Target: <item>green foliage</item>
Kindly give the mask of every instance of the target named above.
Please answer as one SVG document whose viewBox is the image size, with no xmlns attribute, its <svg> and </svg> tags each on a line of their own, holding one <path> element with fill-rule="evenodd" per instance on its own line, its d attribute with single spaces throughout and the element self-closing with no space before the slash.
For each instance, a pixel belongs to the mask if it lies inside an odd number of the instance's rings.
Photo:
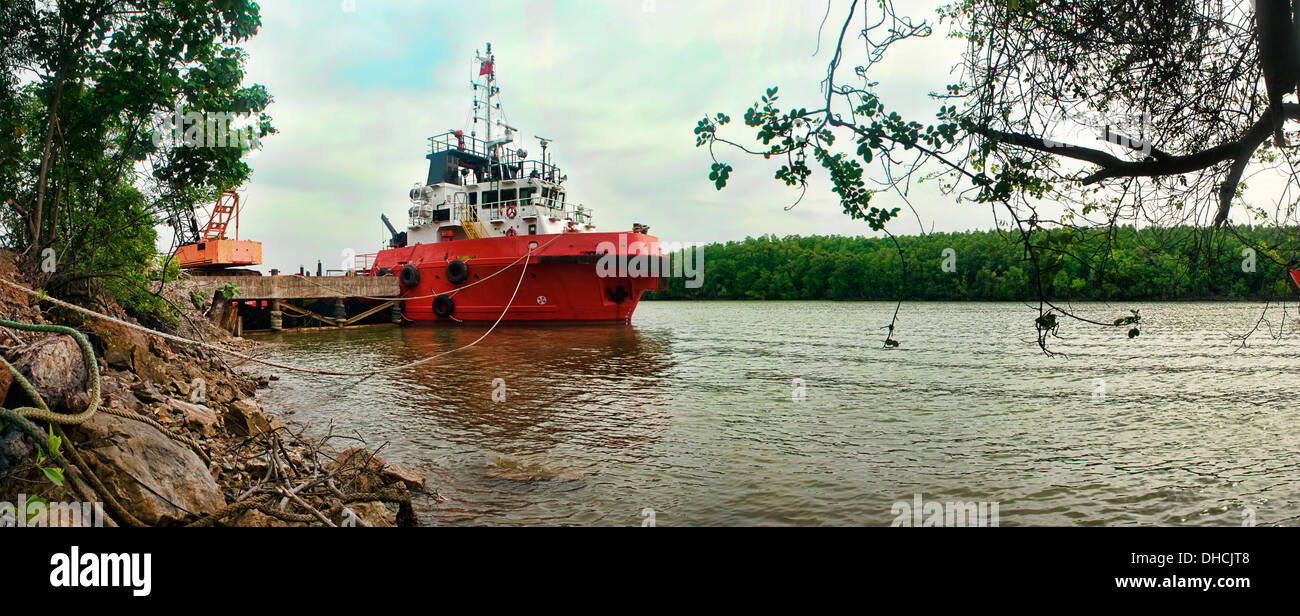
<svg viewBox="0 0 1300 616">
<path fill-rule="evenodd" d="M 1137 337 L 1140 333 L 1139 328 L 1136 326 L 1140 323 L 1141 319 L 1139 310 L 1133 309 L 1135 310 L 1131 310 L 1131 316 L 1122 317 L 1115 320 L 1114 325 L 1118 327 L 1125 325 L 1134 325 L 1128 332 L 1129 339 Z"/>
<path fill-rule="evenodd" d="M 229 299 L 236 298 L 242 294 L 234 283 L 227 283 L 221 287 L 220 291 L 224 298 Z"/>
<path fill-rule="evenodd" d="M 44 448 L 38 448 L 36 465 L 53 484 L 62 487 L 64 482 L 62 469 L 52 465 L 53 460 L 58 458 L 61 454 L 62 439 L 53 433 L 53 426 L 50 426 L 48 439 Z"/>
<path fill-rule="evenodd" d="M 867 300 L 1037 300 L 1034 264 L 1025 259 L 1023 244 L 994 230 L 898 237 L 907 264 L 905 275 L 898 249 L 889 238 L 768 236 L 703 246 L 704 280 L 699 288 L 686 288 L 684 277 L 670 278 L 668 291 L 647 293 L 646 299 Z M 1044 294 L 1056 300 L 1094 300 L 1260 299 L 1298 296 L 1280 254 L 1300 255 L 1300 229 L 1271 227 L 1237 228 L 1242 240 L 1229 233 L 1182 227 L 1168 229 L 1119 227 L 1113 235 L 1066 230 L 1035 234 L 1031 239 L 1039 255 Z M 1242 251 L 1248 244 L 1259 250 L 1254 272 L 1242 271 Z M 1115 320 L 1115 326 L 1133 326 L 1129 337 L 1135 337 L 1140 318 L 1137 313 Z M 1050 331 L 1058 325 L 1056 314 L 1045 313 L 1037 325 L 1040 331 Z M 943 271 L 945 249 L 955 251 L 956 271 Z M 1092 266 L 1092 256 L 1108 251 L 1111 257 Z M 1047 249 L 1071 250 L 1061 254 Z"/>
<path fill-rule="evenodd" d="M 709 178 L 715 182 L 715 187 L 720 190 L 725 187 L 732 169 L 730 165 L 715 162 L 712 166 Z"/>
<path fill-rule="evenodd" d="M 260 28 L 259 6 L 251 0 L 61 0 L 57 3 L 7 2 L 0 6 L 0 191 L 0 240 L 8 247 L 28 255 L 27 267 L 53 295 L 112 296 L 133 315 L 154 323 L 175 320 L 174 310 L 156 294 L 158 283 L 174 277 L 175 267 L 154 267 L 156 235 L 152 229 L 170 215 L 215 198 L 221 190 L 237 188 L 247 181 L 251 172 L 243 157 L 259 142 L 224 139 L 218 124 L 238 114 L 254 125 L 253 134 L 259 138 L 276 132 L 265 112 L 272 99 L 264 86 L 244 84 L 244 52 L 239 46 Z M 205 144 L 175 140 L 167 121 L 193 112 L 184 128 L 204 137 Z M 54 269 L 39 267 L 46 250 L 52 250 Z"/>
</svg>

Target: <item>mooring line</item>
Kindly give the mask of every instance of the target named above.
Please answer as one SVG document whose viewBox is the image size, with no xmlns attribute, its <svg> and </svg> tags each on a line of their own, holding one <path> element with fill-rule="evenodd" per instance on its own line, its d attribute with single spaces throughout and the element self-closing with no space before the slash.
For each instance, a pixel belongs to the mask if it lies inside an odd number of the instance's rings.
<svg viewBox="0 0 1300 616">
<path fill-rule="evenodd" d="M 4 278 L 0 278 L 0 283 L 37 298 L 38 302 L 43 301 L 101 320 L 115 323 L 133 330 L 160 337 L 166 340 L 205 348 L 220 353 L 280 369 L 311 374 L 334 376 L 364 377 L 394 372 L 422 365 L 448 355 L 473 347 L 493 332 L 502 321 L 513 303 L 527 273 L 528 261 L 524 260 L 520 277 L 510 299 L 492 326 L 480 337 L 466 345 L 446 351 L 412 362 L 375 370 L 361 371 L 335 371 L 304 368 L 263 359 L 208 343 L 162 332 L 107 315 L 64 301 L 34 290 Z M 534 252 L 530 250 L 524 257 Z"/>
<path fill-rule="evenodd" d="M 556 236 L 546 243 L 531 249 L 520 257 L 489 275 L 471 283 L 443 293 L 436 293 L 431 295 L 410 297 L 387 297 L 351 296 L 358 299 L 401 302 L 434 298 L 441 295 L 453 296 L 464 290 L 486 281 L 512 267 L 533 254 L 542 250 L 563 237 L 563 233 Z M 303 277 L 310 284 L 333 291 L 329 286 L 316 282 L 310 277 Z"/>
</svg>

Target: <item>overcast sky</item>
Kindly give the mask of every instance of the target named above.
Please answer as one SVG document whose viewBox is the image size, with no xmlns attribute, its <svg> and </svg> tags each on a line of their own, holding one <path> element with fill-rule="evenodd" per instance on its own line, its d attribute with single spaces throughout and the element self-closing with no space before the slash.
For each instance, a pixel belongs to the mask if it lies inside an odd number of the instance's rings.
<svg viewBox="0 0 1300 616">
<path fill-rule="evenodd" d="M 867 234 L 865 225 L 849 221 L 823 182 L 790 212 L 784 210 L 798 195 L 771 178 L 774 167 L 764 161 L 728 153 L 735 170 L 730 187 L 719 193 L 710 183 L 708 153 L 695 147 L 692 129 L 703 114 L 723 111 L 733 115 L 736 138 L 753 137 L 740 121 L 743 111 L 770 86 L 779 85 L 785 104 L 813 107 L 842 15 L 833 10 L 822 33 L 821 52 L 814 57 L 825 6 L 816 2 L 659 0 L 453 2 L 418 0 L 262 0 L 263 29 L 248 45 L 248 82 L 265 84 L 276 100 L 269 110 L 280 133 L 267 139 L 255 159 L 241 222 L 241 238 L 263 241 L 264 266 L 292 270 L 324 258 L 327 267 L 336 267 L 341 251 L 374 252 L 385 236 L 378 217 L 385 212 L 400 228 L 405 226 L 408 190 L 427 173 L 427 137 L 469 125 L 474 51 L 492 41 L 507 121 L 520 129 L 524 148 L 539 153 L 534 134 L 554 139 L 551 154 L 568 175 L 569 199 L 593 207 L 599 231 L 627 230 L 635 222 L 648 224 L 660 239 L 686 242 L 731 240 L 764 234 Z M 961 47 L 937 35 L 906 50 L 875 74 L 890 106 L 912 111 L 921 122 L 933 117 L 933 107 L 924 95 L 945 85 Z M 990 212 L 922 190 L 915 202 L 926 225 L 942 231 L 992 227 Z M 906 2 L 913 15 L 933 16 L 934 2 Z M 893 227 L 898 233 L 916 232 L 917 222 L 911 216 Z"/>
</svg>

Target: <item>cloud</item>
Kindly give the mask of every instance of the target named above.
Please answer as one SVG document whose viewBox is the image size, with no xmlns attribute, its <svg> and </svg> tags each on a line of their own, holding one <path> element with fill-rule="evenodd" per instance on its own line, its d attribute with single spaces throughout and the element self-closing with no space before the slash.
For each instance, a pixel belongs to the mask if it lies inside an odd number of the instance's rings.
<svg viewBox="0 0 1300 616">
<path fill-rule="evenodd" d="M 820 54 L 813 56 L 826 5 L 807 2 L 690 2 L 682 0 L 627 0 L 602 3 L 557 1 L 430 3 L 423 0 L 355 0 L 355 12 L 344 11 L 344 3 L 276 1 L 262 2 L 263 29 L 249 45 L 248 81 L 266 85 L 276 100 L 269 110 L 280 133 L 267 139 L 247 187 L 240 237 L 263 241 L 265 270 L 338 265 L 345 248 L 361 253 L 377 251 L 385 235 L 378 218 L 382 212 L 400 226 L 406 219 L 407 191 L 426 174 L 427 137 L 469 124 L 474 51 L 490 40 L 497 54 L 505 118 L 521 130 L 521 146 L 537 154 L 536 134 L 556 140 L 550 151 L 567 174 L 570 199 L 593 207 L 599 230 L 630 229 L 632 222 L 649 224 L 665 240 L 718 241 L 763 234 L 867 234 L 866 226 L 847 220 L 825 181 L 818 181 L 796 208 L 785 210 L 799 195 L 773 179 L 774 163 L 720 151 L 736 168 L 731 186 L 719 193 L 708 180 L 708 152 L 695 148 L 692 130 L 699 117 L 722 110 L 737 118 L 768 86 L 779 85 L 785 103 L 811 107 L 821 97 L 819 85 L 844 16 L 831 12 L 821 33 Z M 961 48 L 938 35 L 895 56 L 899 61 L 880 67 L 886 102 L 920 118 L 931 117 L 934 109 L 924 94 L 942 88 Z M 992 225 L 985 208 L 955 208 L 951 199 L 921 189 L 913 200 L 927 225 L 954 230 Z M 908 8 L 916 15 L 932 16 L 934 3 Z M 739 120 L 731 125 L 738 139 L 752 136 Z M 904 219 L 897 231 L 916 232 L 916 222 Z"/>
</svg>

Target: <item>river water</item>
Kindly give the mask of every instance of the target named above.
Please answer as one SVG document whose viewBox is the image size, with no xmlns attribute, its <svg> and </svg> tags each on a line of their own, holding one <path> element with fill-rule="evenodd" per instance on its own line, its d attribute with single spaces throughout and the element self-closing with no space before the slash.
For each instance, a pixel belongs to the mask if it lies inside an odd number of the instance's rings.
<svg viewBox="0 0 1300 616">
<path fill-rule="evenodd" d="M 1286 336 L 1276 341 L 1262 328 L 1244 349 L 1230 338 L 1255 326 L 1263 305 L 1234 303 L 1077 304 L 1083 313 L 1109 321 L 1138 306 L 1144 315 L 1142 335 L 1131 341 L 1120 331 L 1067 321 L 1050 357 L 1035 345 L 1032 308 L 1016 303 L 904 303 L 894 350 L 879 347 L 894 304 L 870 302 L 642 302 L 630 326 L 503 326 L 473 348 L 410 372 L 361 379 L 311 376 L 285 371 L 259 399 L 315 432 L 360 433 L 390 461 L 422 470 L 446 502 L 420 497 L 415 507 L 423 523 L 439 525 L 641 525 L 652 517 L 656 525 L 888 525 L 896 519 L 895 502 L 946 501 L 998 503 L 999 525 L 1191 525 L 1292 524 L 1300 513 L 1299 333 L 1287 315 Z M 264 335 L 268 359 L 317 368 L 368 369 L 419 359 L 473 341 L 484 327 L 385 328 Z M 1277 332 L 1280 307 L 1268 313 Z"/>
</svg>

